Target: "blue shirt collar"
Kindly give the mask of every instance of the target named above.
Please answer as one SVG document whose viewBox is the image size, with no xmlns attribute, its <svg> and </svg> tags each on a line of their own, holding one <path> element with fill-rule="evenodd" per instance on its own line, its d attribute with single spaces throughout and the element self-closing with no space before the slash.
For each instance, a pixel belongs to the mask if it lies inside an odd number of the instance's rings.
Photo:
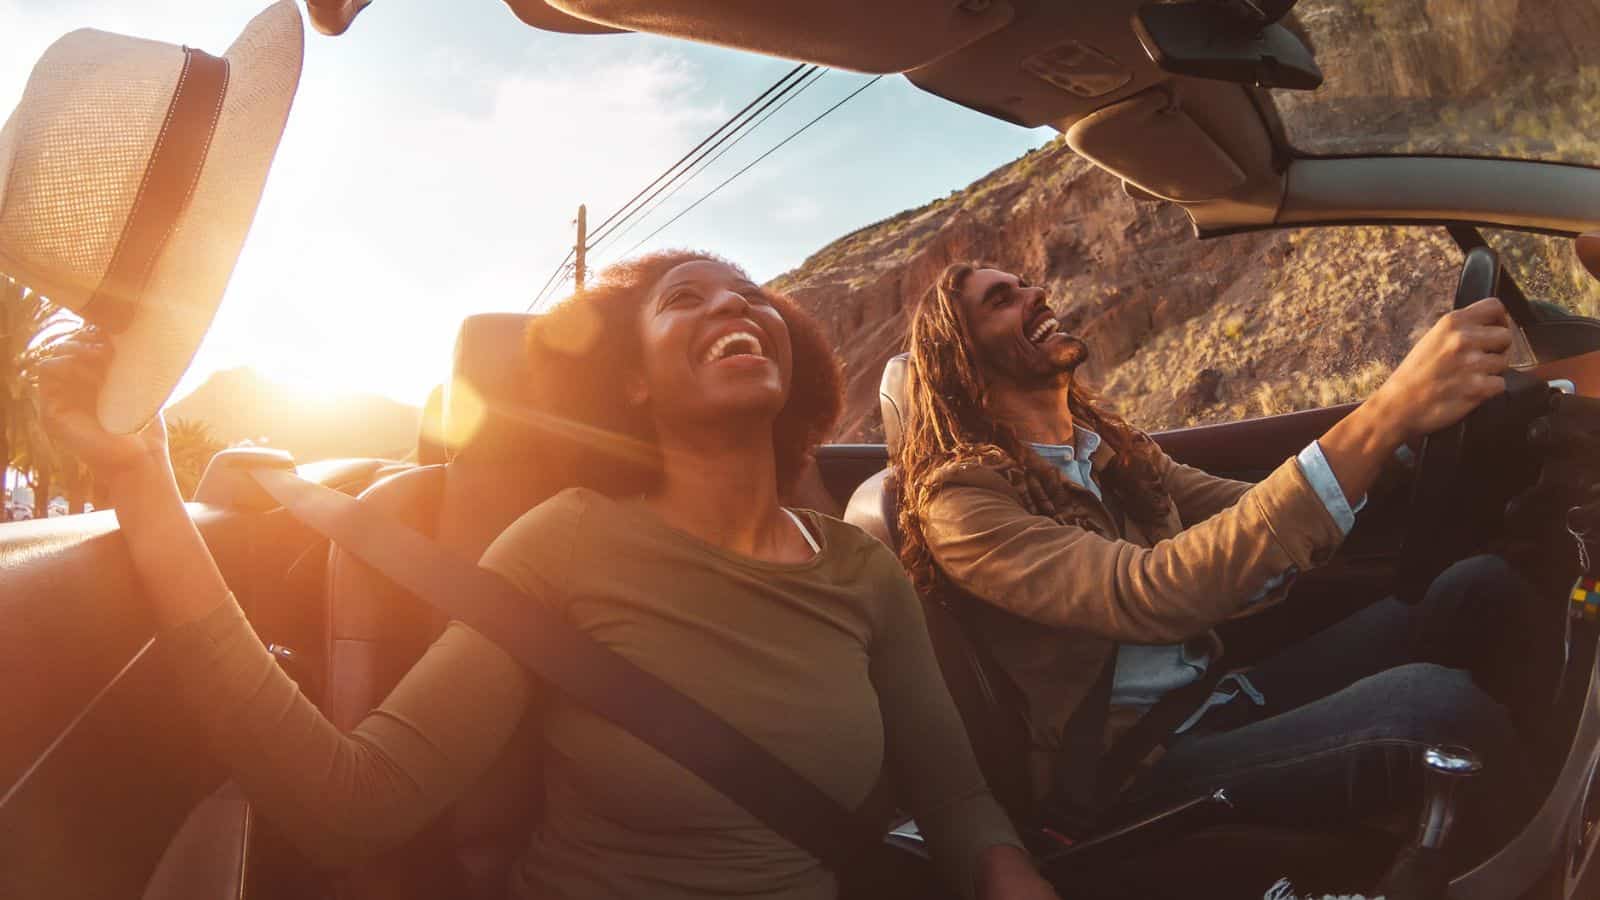
<svg viewBox="0 0 1600 900">
<path fill-rule="evenodd" d="M 1095 454 L 1102 444 L 1102 437 L 1097 433 L 1075 423 L 1073 444 L 1032 443 L 1032 446 L 1045 457 L 1052 459 L 1092 461 Z"/>
</svg>

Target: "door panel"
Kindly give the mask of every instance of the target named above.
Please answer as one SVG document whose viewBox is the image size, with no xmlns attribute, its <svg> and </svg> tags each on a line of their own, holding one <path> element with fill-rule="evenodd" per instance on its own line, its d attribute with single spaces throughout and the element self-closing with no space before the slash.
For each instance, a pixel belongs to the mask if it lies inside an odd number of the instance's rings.
<svg viewBox="0 0 1600 900">
<path fill-rule="evenodd" d="M 0 787 L 8 787 L 102 688 L 124 667 L 154 634 L 154 625 L 111 511 L 10 524 L 0 529 L 0 708 L 7 712 L 0 720 Z M 283 601 L 276 586 L 293 557 L 316 539 L 284 516 L 235 513 L 213 507 L 191 505 L 191 515 L 245 610 Z"/>
<path fill-rule="evenodd" d="M 142 893 L 170 839 L 193 806 L 221 780 L 221 772 L 209 759 L 200 735 L 188 717 L 174 714 L 172 661 L 160 643 L 152 640 L 58 737 L 0 800 L 0 896 L 61 898 L 136 897 Z"/>
<path fill-rule="evenodd" d="M 222 778 L 177 698 L 179 668 L 168 644 L 152 639 L 156 629 L 112 512 L 13 523 L 0 527 L 0 897 L 138 896 L 177 827 Z M 253 513 L 191 503 L 189 512 L 231 587 L 265 642 L 281 642 L 290 625 L 303 655 L 319 662 L 323 640 L 319 578 L 288 578 L 316 557 L 321 540 L 283 513 Z"/>
<path fill-rule="evenodd" d="M 1218 475 L 1252 481 L 1260 480 L 1342 419 L 1354 408 L 1355 403 L 1228 423 L 1187 428 L 1159 433 L 1152 436 L 1175 461 Z"/>
<path fill-rule="evenodd" d="M 1573 382 L 1578 394 L 1588 397 L 1600 397 L 1600 351 L 1594 351 L 1540 365 L 1531 370 L 1536 375 L 1547 380 L 1558 379 L 1567 379 Z"/>
</svg>

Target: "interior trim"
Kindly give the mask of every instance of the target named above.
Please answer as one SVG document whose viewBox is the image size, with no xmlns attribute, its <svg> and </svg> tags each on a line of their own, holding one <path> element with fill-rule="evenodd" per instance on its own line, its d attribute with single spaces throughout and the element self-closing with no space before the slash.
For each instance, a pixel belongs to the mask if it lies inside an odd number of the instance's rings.
<svg viewBox="0 0 1600 900">
<path fill-rule="evenodd" d="M 1600 350 L 1542 364 L 1530 370 L 1532 374 L 1547 380 L 1560 379 L 1572 380 L 1578 395 L 1588 397 L 1600 397 Z"/>
<path fill-rule="evenodd" d="M 1010 0 L 969 0 L 960 3 L 943 0 L 878 0 L 866 4 L 855 0 L 813 0 L 807 3 L 729 3 L 722 0 L 656 0 L 644 4 L 631 0 L 549 0 L 548 5 L 577 19 L 615 27 L 868 73 L 891 74 L 922 66 L 969 45 L 1009 24 L 1016 13 Z"/>
<path fill-rule="evenodd" d="M 1187 112 L 1168 90 L 1156 88 L 1106 107 L 1080 119 L 1065 134 L 1073 151 L 1151 194 L 1166 199 L 1196 202 L 1217 199 L 1245 185 L 1248 179 L 1244 170 Z M 1184 159 L 1184 166 L 1172 165 L 1176 159 Z"/>
<path fill-rule="evenodd" d="M 626 29 L 615 28 L 601 23 L 589 21 L 553 7 L 545 0 L 505 0 L 506 4 L 517 18 L 526 24 L 544 31 L 568 34 L 607 34 L 626 33 Z"/>
<path fill-rule="evenodd" d="M 1251 471 L 1271 471 L 1296 454 L 1311 440 L 1324 433 L 1356 407 L 1354 403 L 1265 417 L 1172 430 L 1151 435 L 1167 454 L 1178 462 L 1213 473 L 1231 473 Z"/>
<path fill-rule="evenodd" d="M 1253 224 L 1290 225 L 1371 222 L 1431 222 L 1452 221 L 1577 233 L 1600 227 L 1600 170 L 1573 165 L 1513 160 L 1420 156 L 1382 156 L 1350 158 L 1298 158 L 1290 164 L 1281 207 L 1273 221 Z M 1248 224 L 1209 222 L 1211 227 Z"/>
</svg>

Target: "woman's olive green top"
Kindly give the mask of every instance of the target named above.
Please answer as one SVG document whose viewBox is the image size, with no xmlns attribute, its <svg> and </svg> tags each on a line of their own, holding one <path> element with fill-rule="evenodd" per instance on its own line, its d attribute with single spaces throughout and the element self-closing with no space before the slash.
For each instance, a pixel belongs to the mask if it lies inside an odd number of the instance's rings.
<svg viewBox="0 0 1600 900">
<path fill-rule="evenodd" d="M 862 531 L 813 512 L 801 516 L 823 549 L 808 561 L 788 565 L 742 557 L 675 530 L 639 504 L 571 488 L 524 515 L 493 543 L 481 562 L 630 660 L 708 707 L 850 809 L 861 805 L 887 765 L 953 886 L 970 894 L 977 855 L 994 844 L 1019 845 L 1015 831 L 987 790 L 933 655 L 917 598 L 891 553 Z M 214 743 L 253 802 L 316 860 L 347 864 L 407 839 L 459 795 L 497 757 L 540 687 L 503 650 L 463 624 L 453 623 L 377 709 L 348 735 L 333 728 L 281 672 L 231 600 L 210 616 L 174 630 L 167 639 L 184 643 L 190 702 L 205 715 Z M 837 892 L 832 873 L 690 772 L 616 726 L 553 692 L 543 702 L 546 814 L 513 878 L 510 895 L 520 898 L 829 898 Z"/>
</svg>

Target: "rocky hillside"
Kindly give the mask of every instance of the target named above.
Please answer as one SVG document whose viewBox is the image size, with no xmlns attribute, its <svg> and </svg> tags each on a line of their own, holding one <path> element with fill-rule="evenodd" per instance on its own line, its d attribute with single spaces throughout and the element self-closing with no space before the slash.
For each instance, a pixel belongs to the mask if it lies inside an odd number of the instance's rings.
<svg viewBox="0 0 1600 900">
<path fill-rule="evenodd" d="M 214 437 L 229 446 L 246 440 L 289 451 L 301 463 L 331 458 L 360 457 L 405 458 L 416 446 L 421 410 L 377 395 L 315 392 L 272 382 L 247 367 L 216 372 L 197 389 L 167 408 L 166 417 L 204 422 Z"/>
<path fill-rule="evenodd" d="M 1153 430 L 1330 404 L 1363 395 L 1383 379 L 1421 329 L 1447 307 L 1460 255 L 1441 230 L 1354 228 L 1262 233 L 1196 241 L 1186 215 L 1171 205 L 1135 201 L 1124 194 L 1119 181 L 1079 158 L 1059 139 L 949 196 L 845 236 L 773 282 L 821 318 L 845 357 L 849 405 L 837 439 L 866 440 L 880 437 L 875 389 L 883 363 L 902 348 L 909 308 L 949 262 L 977 259 L 1018 272 L 1047 287 L 1057 312 L 1090 344 L 1091 357 L 1083 372 L 1141 426 Z"/>
<path fill-rule="evenodd" d="M 842 349 L 849 376 L 848 412 L 839 439 L 868 439 L 878 436 L 875 389 L 883 361 L 901 349 L 908 308 L 950 261 L 979 260 L 1011 269 L 1049 287 L 1053 302 L 1092 347 L 1086 373 L 1137 423 L 1152 430 L 1306 408 L 1363 396 L 1387 374 L 1417 334 L 1447 306 L 1460 254 L 1440 229 L 1342 228 L 1194 239 L 1187 218 L 1173 206 L 1130 200 L 1117 180 L 1076 157 L 1059 139 L 946 197 L 844 236 L 773 282 L 819 314 Z M 1461 152 L 1589 162 L 1600 159 L 1600 55 L 1600 0 L 1300 0 L 1290 24 L 1310 42 L 1328 79 L 1315 93 L 1278 92 L 1274 98 L 1292 140 L 1309 152 Z M 1567 257 L 1538 259 L 1543 248 L 1515 243 L 1508 249 L 1525 286 L 1589 314 L 1600 313 L 1593 283 Z"/>
</svg>

